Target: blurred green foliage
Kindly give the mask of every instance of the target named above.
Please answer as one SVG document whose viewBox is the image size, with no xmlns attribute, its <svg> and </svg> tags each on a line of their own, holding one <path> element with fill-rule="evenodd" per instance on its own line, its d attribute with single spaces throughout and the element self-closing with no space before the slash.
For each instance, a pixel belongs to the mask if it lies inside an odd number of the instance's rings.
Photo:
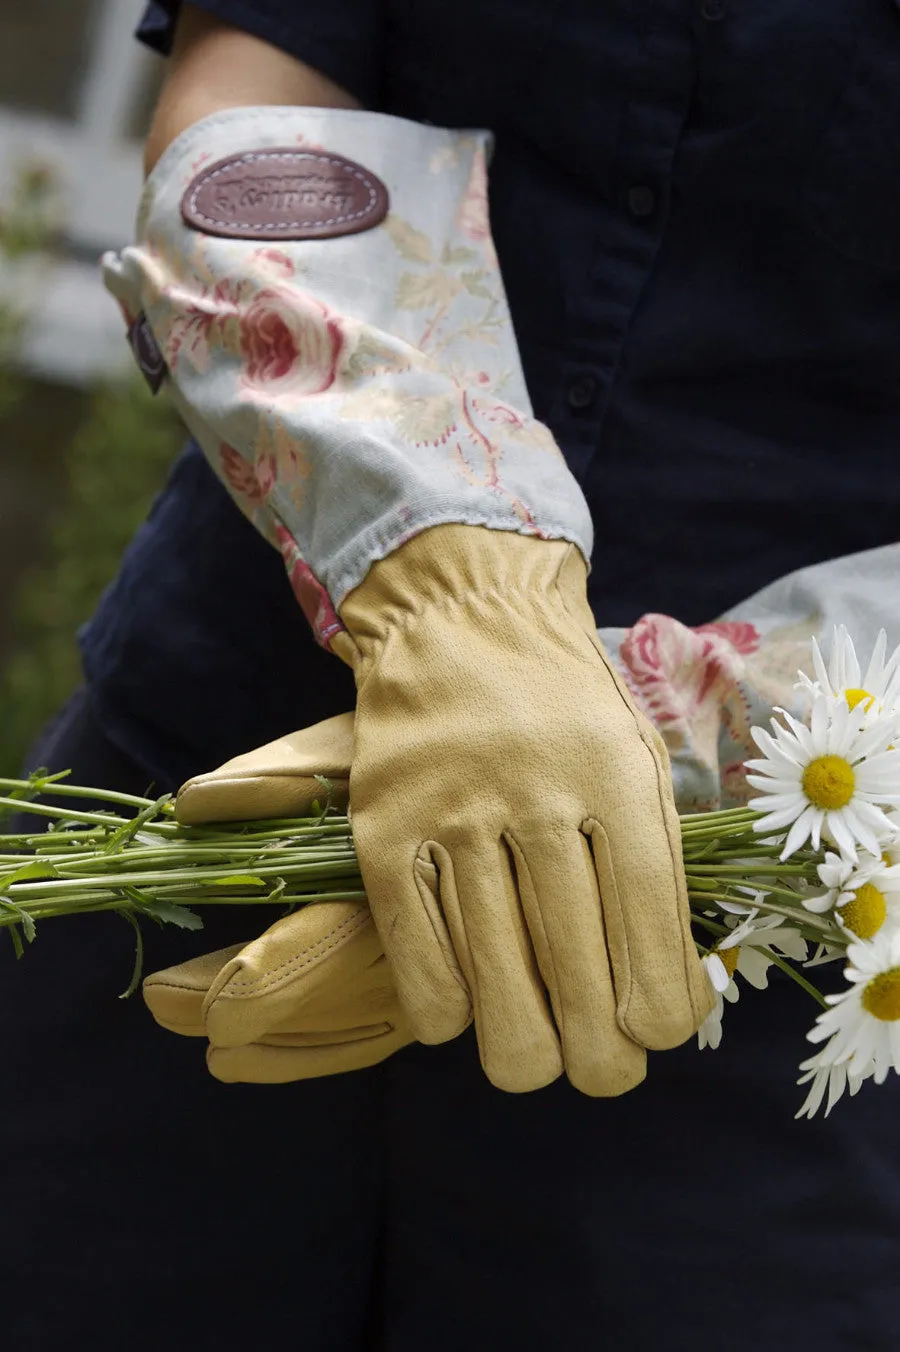
<svg viewBox="0 0 900 1352">
<path fill-rule="evenodd" d="M 136 377 L 101 387 L 79 402 L 80 415 L 60 448 L 57 473 L 63 479 L 56 503 L 43 522 L 37 562 L 13 580 L 12 639 L 0 672 L 0 773 L 16 774 L 34 736 L 81 679 L 75 630 L 90 615 L 102 589 L 114 575 L 123 550 L 144 517 L 182 438 L 180 425 L 165 400 L 153 400 L 140 379 Z M 0 264 L 33 250 L 52 251 L 56 226 L 52 200 L 53 186 L 39 168 L 22 174 L 0 219 Z M 14 421 L 28 418 L 29 399 L 39 398 L 38 387 L 16 368 L 25 317 L 0 304 L 0 446 L 8 445 Z"/>
<path fill-rule="evenodd" d="M 22 166 L 13 179 L 7 200 L 0 214 L 0 264 L 9 266 L 30 255 L 54 253 L 59 233 L 59 203 L 53 174 L 41 165 Z M 26 317 L 15 310 L 9 303 L 0 304 L 0 418 L 8 416 L 23 396 L 24 386 L 15 369 Z"/>
<path fill-rule="evenodd" d="M 42 561 L 25 573 L 14 601 L 12 650 L 0 673 L 0 765 L 5 773 L 16 773 L 35 734 L 80 681 L 80 673 L 75 631 L 90 615 L 103 588 L 114 575 L 120 558 L 160 486 L 182 436 L 176 419 L 166 403 L 151 400 L 143 385 L 131 381 L 97 391 L 88 403 L 87 413 L 62 453 L 66 481 L 64 501 L 48 523 Z"/>
</svg>

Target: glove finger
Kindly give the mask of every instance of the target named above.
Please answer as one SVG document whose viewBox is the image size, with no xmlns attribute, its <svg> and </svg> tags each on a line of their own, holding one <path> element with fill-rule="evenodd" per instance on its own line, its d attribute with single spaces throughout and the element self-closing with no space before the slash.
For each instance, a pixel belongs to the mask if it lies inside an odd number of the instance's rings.
<svg viewBox="0 0 900 1352">
<path fill-rule="evenodd" d="M 507 838 L 514 859 L 520 895 L 543 979 L 548 990 L 560 1038 L 567 1077 L 578 1090 L 593 1096 L 615 1096 L 636 1087 L 646 1075 L 646 1052 L 620 1029 L 617 1019 L 617 999 L 606 940 L 600 892 L 588 841 L 578 829 L 541 826 L 516 839 L 510 832 Z"/>
<path fill-rule="evenodd" d="M 343 809 L 348 802 L 350 766 L 353 754 L 354 714 L 346 713 L 303 729 L 233 759 L 217 769 L 191 778 L 180 788 L 176 800 L 177 819 L 186 824 L 308 815 L 314 802 L 325 799 L 326 789 L 315 776 L 327 778 L 332 786 L 332 805 Z"/>
<path fill-rule="evenodd" d="M 392 865 L 383 850 L 367 851 L 361 846 L 358 820 L 353 827 L 369 903 L 400 1003 L 415 1039 L 428 1044 L 447 1042 L 460 1034 L 472 1020 L 472 1007 L 468 987 L 456 957 L 439 903 L 437 872 L 426 853 L 414 860 L 411 878 Z M 363 861 L 374 858 L 374 867 Z"/>
<path fill-rule="evenodd" d="M 414 1040 L 404 1026 L 387 1032 L 373 1031 L 372 1035 L 349 1042 L 303 1047 L 274 1046 L 255 1044 L 243 1047 L 222 1048 L 210 1046 L 207 1053 L 207 1066 L 214 1078 L 226 1083 L 279 1084 L 360 1070 L 377 1065 Z"/>
<path fill-rule="evenodd" d="M 314 1038 L 350 1034 L 355 1027 L 382 1024 L 386 1027 L 397 1026 L 405 1020 L 386 958 L 381 954 L 377 960 L 342 986 L 326 982 L 289 1013 L 283 1021 L 272 1026 L 265 1034 L 265 1041 L 271 1043 L 282 1037 Z M 373 925 L 371 933 L 378 939 Z"/>
<path fill-rule="evenodd" d="M 515 1093 L 538 1089 L 558 1078 L 564 1068 L 560 1046 L 524 918 L 512 869 L 504 844 L 498 840 L 494 848 L 474 848 L 469 841 L 454 842 L 456 848 L 432 844 L 429 849 L 438 866 L 440 897 L 450 934 L 471 993 L 481 1063 L 489 1080 L 499 1088 Z"/>
<path fill-rule="evenodd" d="M 157 1023 L 168 1030 L 186 1036 L 206 1036 L 203 1014 L 203 1003 L 211 986 L 223 968 L 241 952 L 244 946 L 239 944 L 231 947 L 202 955 L 189 961 L 154 973 L 145 978 L 142 988 L 144 1001 Z"/>
<path fill-rule="evenodd" d="M 281 919 L 222 967 L 204 999 L 203 1016 L 208 1037 L 219 1046 L 238 1046 L 260 1041 L 268 1030 L 290 1019 L 299 1020 L 306 1000 L 331 989 L 336 1003 L 346 1000 L 355 980 L 380 956 L 381 948 L 367 905 L 357 902 L 312 903 Z M 353 1017 L 353 1023 L 365 1022 L 364 1017 Z"/>
<path fill-rule="evenodd" d="M 695 1032 L 711 1008 L 710 989 L 692 938 L 678 822 L 671 796 L 671 780 L 657 753 L 647 743 L 647 764 L 653 773 L 633 776 L 619 784 L 614 812 L 606 813 L 603 822 L 591 817 L 582 826 L 589 837 L 603 901 L 607 938 L 618 998 L 619 1020 L 624 1031 L 646 1048 L 663 1049 L 681 1044 Z"/>
</svg>

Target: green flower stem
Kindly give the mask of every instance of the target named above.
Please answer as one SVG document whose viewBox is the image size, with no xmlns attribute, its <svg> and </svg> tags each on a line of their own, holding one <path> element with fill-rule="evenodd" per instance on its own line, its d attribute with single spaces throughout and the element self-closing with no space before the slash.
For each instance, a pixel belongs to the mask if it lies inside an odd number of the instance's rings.
<svg viewBox="0 0 900 1352">
<path fill-rule="evenodd" d="M 345 901 L 366 901 L 367 897 L 360 880 L 360 887 L 333 891 L 329 889 L 318 892 L 295 894 L 286 893 L 273 897 L 269 895 L 225 895 L 205 896 L 192 893 L 166 892 L 165 900 L 192 907 L 206 905 L 255 905 L 276 904 L 284 908 L 296 905 L 305 905 L 320 902 Z"/>
<path fill-rule="evenodd" d="M 696 826 L 713 828 L 721 826 L 721 824 L 734 822 L 751 824 L 760 819 L 760 814 L 747 807 L 737 807 L 739 808 L 721 809 L 710 812 L 683 814 L 680 819 L 690 830 Z"/>
<path fill-rule="evenodd" d="M 0 789 L 17 790 L 27 786 L 53 795 L 77 797 L 117 803 L 130 807 L 144 809 L 151 806 L 156 800 L 115 791 L 93 788 L 87 789 L 77 786 L 62 783 L 52 777 L 44 779 L 38 774 L 29 785 L 27 781 L 0 777 Z M 26 806 L 30 800 L 24 799 L 15 799 L 20 807 Z"/>
<path fill-rule="evenodd" d="M 293 903 L 300 905 L 337 901 L 365 901 L 365 892 L 360 889 L 317 892 L 295 897 L 283 895 L 273 898 L 268 895 L 249 895 L 205 897 L 191 892 L 166 899 L 192 907 L 204 905 L 278 905 L 282 911 Z M 44 905 L 36 901 L 23 907 L 35 920 L 108 911 L 129 912 L 138 918 L 142 915 L 141 907 L 125 898 L 101 894 L 75 906 L 65 903 L 55 902 Z M 0 929 L 20 923 L 14 913 L 0 911 Z"/>
<path fill-rule="evenodd" d="M 26 811 L 47 820 L 47 831 L 32 830 L 5 837 L 0 871 L 0 929 L 12 927 L 18 950 L 33 933 L 32 921 L 81 912 L 115 911 L 136 925 L 143 914 L 165 922 L 181 918 L 170 908 L 212 905 L 290 907 L 328 900 L 365 900 L 349 819 L 323 811 L 306 817 L 192 826 L 179 824 L 170 798 L 153 799 L 59 783 L 55 777 L 35 776 L 28 782 L 0 778 L 0 807 Z M 808 848 L 786 862 L 780 861 L 781 844 L 766 844 L 754 829 L 760 815 L 745 807 L 680 818 L 689 899 L 700 910 L 736 905 L 786 919 L 811 942 L 847 947 L 831 919 L 805 911 L 793 883 L 815 880 L 817 860 Z M 768 956 L 819 1001 L 822 996 L 784 960 L 765 949 Z M 719 936 L 732 932 L 715 917 L 697 915 L 696 924 Z M 75 797 L 109 805 L 109 810 L 84 811 L 66 804 Z M 59 804 L 33 801 L 37 794 L 60 798 Z M 759 902 L 744 893 L 748 887 L 766 893 Z"/>
<path fill-rule="evenodd" d="M 804 936 L 814 942 L 827 942 L 846 946 L 846 939 L 828 920 L 800 908 L 776 902 L 770 902 L 766 899 L 750 904 L 746 898 L 736 897 L 727 893 L 711 894 L 705 891 L 695 891 L 689 888 L 688 895 L 690 901 L 695 904 L 707 905 L 710 901 L 747 906 L 748 910 L 757 910 L 761 913 L 777 915 L 792 922 L 795 927 L 805 931 Z"/>
<path fill-rule="evenodd" d="M 187 883 L 195 886 L 207 883 L 225 882 L 236 870 L 227 865 L 220 868 L 159 870 L 154 872 L 123 872 L 115 874 L 115 886 L 149 887 L 155 884 L 171 886 L 177 883 Z M 18 903 L 18 898 L 65 894 L 96 888 L 96 877 L 14 883 L 5 888 L 5 894 Z M 291 872 L 302 878 L 323 879 L 358 875 L 359 869 L 355 858 L 312 864 L 295 864 Z M 284 863 L 255 868 L 251 871 L 257 876 L 277 878 L 285 871 Z"/>
<path fill-rule="evenodd" d="M 776 966 L 789 977 L 808 994 L 824 1009 L 828 1009 L 828 1003 L 823 993 L 803 976 L 801 972 L 782 956 L 775 953 L 771 950 L 766 950 Z"/>
<path fill-rule="evenodd" d="M 796 876 L 808 878 L 812 872 L 813 877 L 817 876 L 812 864 L 780 865 L 763 869 L 755 867 L 756 861 L 754 859 L 754 876 L 761 876 L 764 872 L 766 877 L 773 876 Z M 701 864 L 691 862 L 690 871 L 697 874 L 728 874 L 732 873 L 747 877 L 747 864 L 727 864 L 723 863 Z"/>
<path fill-rule="evenodd" d="M 114 817 L 110 815 L 78 810 L 77 813 L 32 801 L 0 796 L 0 807 L 9 807 L 18 812 L 26 811 L 31 814 L 53 818 L 71 816 L 80 821 L 96 822 L 102 825 L 125 825 L 128 819 Z M 10 839 L 17 839 L 14 834 Z"/>
<path fill-rule="evenodd" d="M 223 849 L 211 847 L 200 850 L 193 847 L 181 850 L 176 847 L 171 852 L 154 849 L 128 851 L 126 855 L 115 854 L 98 857 L 94 854 L 83 854 L 74 858 L 62 858 L 54 866 L 62 877 L 77 877 L 81 873 L 111 872 L 121 867 L 123 858 L 127 858 L 129 868 L 150 868 L 157 864 L 167 869 L 176 866 L 220 862 L 233 870 L 239 866 L 245 869 L 257 863 L 261 866 L 271 864 L 281 869 L 316 863 L 344 862 L 349 859 L 355 860 L 355 854 L 349 849 L 339 852 L 332 847 L 320 850 L 313 847 L 303 851 L 284 851 L 277 854 L 272 849 L 263 853 L 257 848 L 242 851 L 228 848 L 228 861 L 222 861 Z"/>
</svg>

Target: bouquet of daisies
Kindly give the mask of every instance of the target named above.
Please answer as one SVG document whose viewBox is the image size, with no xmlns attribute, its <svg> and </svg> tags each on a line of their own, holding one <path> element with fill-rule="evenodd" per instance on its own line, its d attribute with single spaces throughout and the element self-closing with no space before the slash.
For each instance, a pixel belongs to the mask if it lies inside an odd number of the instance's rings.
<svg viewBox="0 0 900 1352">
<path fill-rule="evenodd" d="M 720 1047 L 725 1004 L 739 999 L 740 980 L 764 990 L 773 966 L 802 986 L 820 1010 L 808 1035 L 817 1052 L 799 1066 L 808 1094 L 797 1116 L 831 1109 L 844 1092 L 855 1094 L 867 1078 L 881 1084 L 891 1069 L 900 1072 L 900 676 L 900 647 L 888 657 L 885 633 L 880 634 L 864 675 L 846 629 L 837 629 L 828 665 L 812 640 L 813 676 L 800 674 L 800 691 L 808 705 L 806 720 L 777 708 L 769 729 L 751 729 L 760 756 L 745 762 L 746 780 L 758 794 L 745 806 L 681 816 L 684 861 L 697 945 L 717 999 L 699 1034 L 700 1047 Z M 47 917 L 108 910 L 124 917 L 136 930 L 136 964 L 126 995 L 136 989 L 141 972 L 141 920 L 201 928 L 196 908 L 211 904 L 276 904 L 284 908 L 326 900 L 365 898 L 348 819 L 331 809 L 328 782 L 311 818 L 192 827 L 179 824 L 168 796 L 155 800 L 68 785 L 63 776 L 38 772 L 28 780 L 0 780 L 0 813 L 26 809 L 47 822 L 46 831 L 4 836 L 8 851 L 0 854 L 0 920 L 20 955 Z M 817 966 L 842 961 L 846 985 L 838 994 L 822 995 L 815 983 Z M 95 801 L 91 811 L 66 806 L 74 799 Z"/>
</svg>

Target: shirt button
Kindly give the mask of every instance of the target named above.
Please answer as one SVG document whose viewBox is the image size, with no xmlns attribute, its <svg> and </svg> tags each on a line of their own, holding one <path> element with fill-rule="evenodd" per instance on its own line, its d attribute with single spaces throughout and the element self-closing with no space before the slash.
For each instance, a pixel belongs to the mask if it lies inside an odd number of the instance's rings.
<svg viewBox="0 0 900 1352">
<path fill-rule="evenodd" d="M 646 185 L 635 185 L 629 189 L 627 197 L 628 208 L 632 215 L 638 218 L 646 218 L 654 213 L 656 206 L 656 195 L 653 189 Z"/>
<path fill-rule="evenodd" d="M 719 21 L 725 17 L 726 9 L 726 5 L 725 0 L 703 0 L 701 7 L 701 16 L 706 20 L 713 22 Z"/>
<path fill-rule="evenodd" d="M 576 410 L 583 410 L 589 408 L 594 401 L 597 391 L 597 380 L 593 375 L 585 373 L 573 379 L 568 388 L 567 396 L 570 407 Z"/>
</svg>

